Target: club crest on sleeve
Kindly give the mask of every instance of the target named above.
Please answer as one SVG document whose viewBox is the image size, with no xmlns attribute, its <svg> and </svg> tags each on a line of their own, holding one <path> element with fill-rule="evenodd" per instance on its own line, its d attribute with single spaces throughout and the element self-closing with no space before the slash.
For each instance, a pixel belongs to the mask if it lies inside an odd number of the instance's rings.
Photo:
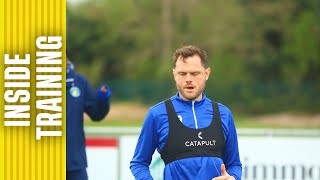
<svg viewBox="0 0 320 180">
<path fill-rule="evenodd" d="M 70 94 L 74 97 L 79 97 L 81 93 L 80 89 L 78 87 L 74 86 L 70 89 Z"/>
</svg>

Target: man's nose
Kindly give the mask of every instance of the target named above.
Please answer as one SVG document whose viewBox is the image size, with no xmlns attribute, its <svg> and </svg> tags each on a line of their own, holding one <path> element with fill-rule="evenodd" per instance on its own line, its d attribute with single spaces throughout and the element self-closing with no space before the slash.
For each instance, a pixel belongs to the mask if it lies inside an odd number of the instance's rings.
<svg viewBox="0 0 320 180">
<path fill-rule="evenodd" d="M 188 73 L 186 76 L 186 82 L 191 82 L 192 81 L 192 77 L 191 74 Z"/>
</svg>

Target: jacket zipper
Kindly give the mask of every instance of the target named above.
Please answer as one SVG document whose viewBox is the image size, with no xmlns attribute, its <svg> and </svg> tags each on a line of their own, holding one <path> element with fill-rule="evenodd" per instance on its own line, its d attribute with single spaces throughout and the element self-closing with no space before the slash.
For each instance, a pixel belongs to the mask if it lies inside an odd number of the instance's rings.
<svg viewBox="0 0 320 180">
<path fill-rule="evenodd" d="M 195 101 L 192 101 L 192 108 L 194 119 L 196 129 L 198 129 L 197 119 L 195 113 L 194 105 Z"/>
</svg>

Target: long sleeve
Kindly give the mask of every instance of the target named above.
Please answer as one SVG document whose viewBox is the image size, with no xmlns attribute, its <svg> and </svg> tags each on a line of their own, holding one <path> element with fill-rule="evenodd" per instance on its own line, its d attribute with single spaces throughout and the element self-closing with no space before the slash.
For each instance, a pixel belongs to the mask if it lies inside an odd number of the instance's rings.
<svg viewBox="0 0 320 180">
<path fill-rule="evenodd" d="M 90 117 L 93 121 L 99 121 L 103 119 L 107 114 L 109 112 L 110 106 L 110 98 L 112 94 L 111 91 L 111 90 L 106 84 L 107 88 L 107 90 L 108 91 L 104 92 L 100 90 L 101 86 L 99 88 L 97 92 L 96 93 L 87 81 L 86 82 L 86 88 L 85 111 Z"/>
<path fill-rule="evenodd" d="M 238 143 L 237 134 L 235 126 L 232 115 L 233 114 L 229 113 L 228 126 L 228 133 L 226 136 L 225 151 L 223 155 L 223 160 L 226 166 L 227 171 L 229 175 L 233 176 L 237 179 L 235 180 L 241 180 L 242 172 L 242 165 L 240 161 L 239 151 L 238 147 Z"/>
<path fill-rule="evenodd" d="M 152 160 L 152 156 L 158 143 L 157 133 L 155 129 L 156 129 L 156 125 L 153 117 L 151 112 L 149 111 L 146 117 L 143 125 L 141 131 L 136 147 L 132 161 L 130 163 L 130 168 L 132 173 L 137 180 L 151 180 L 153 179 L 151 175 L 149 170 L 149 166 Z"/>
</svg>

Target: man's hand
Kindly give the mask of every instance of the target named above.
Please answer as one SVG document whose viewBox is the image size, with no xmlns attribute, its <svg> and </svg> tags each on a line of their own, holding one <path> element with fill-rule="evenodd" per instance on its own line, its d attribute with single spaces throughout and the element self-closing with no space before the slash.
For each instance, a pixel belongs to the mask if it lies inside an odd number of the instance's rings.
<svg viewBox="0 0 320 180">
<path fill-rule="evenodd" d="M 103 84 L 99 86 L 97 93 L 97 98 L 100 99 L 104 99 L 108 98 L 112 96 L 112 92 L 110 88 L 107 84 Z"/>
<path fill-rule="evenodd" d="M 224 164 L 222 164 L 221 167 L 221 176 L 211 179 L 214 180 L 235 180 L 235 178 L 234 177 L 229 175 L 227 172 Z"/>
<path fill-rule="evenodd" d="M 102 85 L 100 89 L 102 92 L 106 92 L 108 89 L 106 85 Z"/>
</svg>

